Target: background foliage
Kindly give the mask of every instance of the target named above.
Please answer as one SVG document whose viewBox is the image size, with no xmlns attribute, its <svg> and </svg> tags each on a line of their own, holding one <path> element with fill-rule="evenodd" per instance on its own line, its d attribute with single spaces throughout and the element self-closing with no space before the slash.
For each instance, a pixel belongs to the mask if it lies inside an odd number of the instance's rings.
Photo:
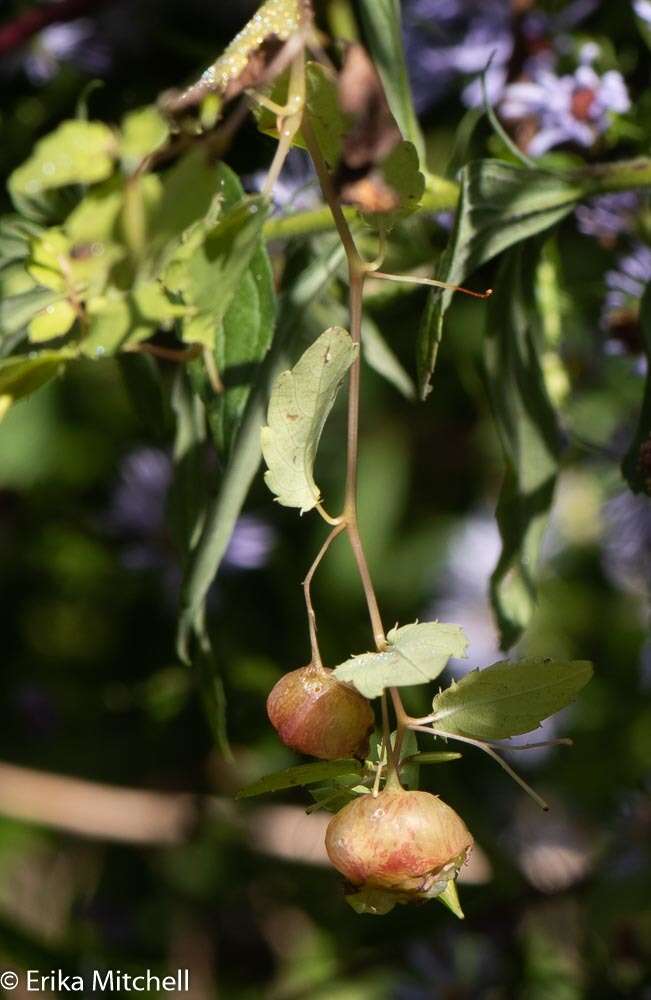
<svg viewBox="0 0 651 1000">
<path fill-rule="evenodd" d="M 233 764 L 217 755 L 193 674 L 173 656 L 181 570 L 196 498 L 170 488 L 172 459 L 185 463 L 190 481 L 213 485 L 222 473 L 212 457 L 193 449 L 193 412 L 174 364 L 158 366 L 188 435 L 173 437 L 173 419 L 146 357 L 96 362 L 91 355 L 8 412 L 0 426 L 0 519 L 4 621 L 2 762 L 24 768 L 19 796 L 11 792 L 11 772 L 0 769 L 0 953 L 3 965 L 192 969 L 196 997 L 298 997 L 647 997 L 650 958 L 648 766 L 650 751 L 648 596 L 651 519 L 647 495 L 629 491 L 618 467 L 636 439 L 650 331 L 638 304 L 650 275 L 648 206 L 643 194 L 579 206 L 563 186 L 544 195 L 556 226 L 551 237 L 481 269 L 475 288 L 505 282 L 490 306 L 456 296 L 451 304 L 427 403 L 414 406 L 416 333 L 421 329 L 420 380 L 422 389 L 443 299 L 428 301 L 426 292 L 376 286 L 368 298 L 368 335 L 380 359 L 365 369 L 360 481 L 362 526 L 381 602 L 393 619 L 459 621 L 470 637 L 473 666 L 501 658 L 487 591 L 501 549 L 493 511 L 521 529 L 505 549 L 492 585 L 503 629 L 515 636 L 532 611 L 526 552 L 533 525 L 520 503 L 537 475 L 543 521 L 556 477 L 556 498 L 544 544 L 537 605 L 516 654 L 594 660 L 597 676 L 559 724 L 577 745 L 518 758 L 518 764 L 554 805 L 543 818 L 490 761 L 470 750 L 448 766 L 423 770 L 422 781 L 461 813 L 482 849 L 462 891 L 466 922 L 453 922 L 442 907 L 401 908 L 380 921 L 347 912 L 337 875 L 323 864 L 321 812 L 304 818 L 305 793 L 289 791 L 279 800 L 233 805 L 231 796 L 242 784 L 297 760 L 279 744 L 264 715 L 265 695 L 282 672 L 307 660 L 300 578 L 322 538 L 321 524 L 275 506 L 258 476 L 207 601 L 211 633 L 228 698 Z M 520 163 L 475 109 L 471 77 L 497 51 L 491 69 L 516 81 L 527 58 L 561 36 L 551 73 L 575 72 L 582 44 L 598 44 L 598 73 L 621 72 L 632 104 L 586 138 L 572 119 L 550 121 L 553 89 L 540 69 L 528 67 L 542 91 L 524 109 L 488 74 L 489 93 L 520 147 L 549 166 L 571 166 L 647 154 L 651 132 L 645 4 L 583 3 L 487 4 L 483 23 L 473 3 L 403 2 L 409 64 L 431 170 L 446 178 L 478 156 L 506 162 L 488 178 L 503 240 L 514 195 L 499 199 Z M 253 4 L 105 2 L 2 56 L 0 170 L 6 179 L 60 121 L 71 118 L 90 78 L 105 84 L 85 94 L 92 118 L 114 124 L 207 65 L 243 22 Z M 101 784 L 190 794 L 168 821 L 167 843 L 123 844 L 115 833 L 85 838 L 83 794 L 70 813 L 43 821 L 42 795 L 29 783 L 44 770 Z M 314 586 L 323 648 L 332 664 L 369 645 L 366 615 L 352 562 L 344 545 L 333 547 Z M 339 283 L 308 312 L 310 261 L 339 263 L 329 232 L 271 244 L 274 267 L 303 275 L 289 319 L 298 353 L 325 327 L 347 321 Z M 392 269 L 433 268 L 448 240 L 450 222 L 436 207 L 398 226 L 389 254 Z M 274 144 L 248 122 L 227 154 L 227 164 L 255 191 Z M 340 490 L 340 447 L 345 415 L 337 407 L 317 461 L 317 480 L 325 493 Z M 275 193 L 280 213 L 318 202 L 313 180 L 297 156 Z M 540 318 L 540 386 L 518 381 L 530 337 L 517 297 Z M 201 191 L 182 186 L 161 213 L 161 253 L 172 209 L 197 217 Z M 210 421 L 225 447 L 244 400 L 234 396 Z M 476 264 L 490 261 L 494 219 L 474 216 Z M 483 335 L 496 311 L 509 317 L 507 343 Z M 459 280 L 470 269 L 448 254 L 437 266 Z M 345 26 L 348 4 L 334 2 L 321 15 Z M 476 167 L 465 167 L 464 197 L 476 197 Z M 369 39 L 375 30 L 367 2 L 356 13 Z M 247 322 L 264 338 L 264 305 Z M 11 2 L 1 12 L 8 22 L 30 5 Z M 542 205 L 534 200 L 530 234 L 538 232 Z M 423 32 L 417 18 L 433 18 L 437 31 Z M 628 479 L 639 477 L 639 464 L 628 459 Z"/>
</svg>

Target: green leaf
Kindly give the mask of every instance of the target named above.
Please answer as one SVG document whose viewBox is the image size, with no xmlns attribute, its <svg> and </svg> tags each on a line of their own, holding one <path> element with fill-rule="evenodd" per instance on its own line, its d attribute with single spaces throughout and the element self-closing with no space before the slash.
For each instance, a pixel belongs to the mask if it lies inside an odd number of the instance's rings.
<svg viewBox="0 0 651 1000">
<path fill-rule="evenodd" d="M 259 466 L 261 457 L 260 430 L 264 420 L 270 386 L 279 371 L 287 364 L 289 347 L 303 322 L 308 305 L 320 295 L 340 265 L 344 255 L 341 245 L 336 239 L 320 258 L 301 270 L 295 283 L 286 293 L 281 303 L 280 318 L 271 348 L 260 370 L 259 376 L 252 389 L 233 449 L 221 478 L 219 490 L 208 508 L 200 538 L 192 554 L 183 582 L 177 641 L 179 656 L 186 662 L 190 662 L 192 638 L 201 630 L 206 595 L 221 563 L 251 484 Z"/>
<path fill-rule="evenodd" d="M 0 414 L 4 414 L 9 406 L 16 400 L 30 394 L 55 377 L 62 369 L 66 361 L 76 357 L 76 352 L 70 348 L 56 351 L 45 351 L 37 354 L 11 357 L 0 360 Z"/>
<path fill-rule="evenodd" d="M 214 347 L 217 334 L 224 320 L 227 311 L 259 246 L 262 228 L 268 208 L 266 200 L 260 197 L 247 197 L 222 214 L 217 224 L 206 234 L 197 229 L 179 247 L 168 264 L 163 279 L 170 292 L 180 297 L 193 312 L 182 322 L 182 337 L 188 343 L 198 343 L 210 348 Z"/>
<path fill-rule="evenodd" d="M 327 330 L 311 345 L 292 369 L 281 374 L 274 384 L 267 414 L 268 424 L 261 431 L 262 452 L 269 471 L 265 475 L 265 482 L 283 506 L 298 507 L 302 513 L 313 509 L 320 500 L 320 492 L 313 478 L 314 463 L 319 442 L 326 419 L 331 410 L 344 376 L 355 360 L 357 349 L 348 332 L 337 326 Z"/>
<path fill-rule="evenodd" d="M 380 172 L 389 188 L 397 194 L 399 199 L 399 207 L 389 212 L 373 214 L 364 213 L 364 218 L 367 224 L 380 229 L 389 230 L 400 220 L 415 211 L 421 201 L 425 188 L 425 179 L 419 168 L 418 155 L 412 142 L 404 141 L 397 145 L 379 167 Z"/>
<path fill-rule="evenodd" d="M 215 393 L 206 372 L 204 361 L 197 361 L 192 367 L 194 383 L 206 405 L 210 428 L 220 454 L 227 456 L 232 446 L 261 363 L 270 347 L 275 326 L 277 306 L 272 268 L 263 240 L 260 239 L 242 279 L 237 293 L 233 298 L 216 335 L 214 354 L 215 365 L 223 383 L 223 392 Z M 235 205 L 245 195 L 236 174 L 224 172 L 221 192 L 225 207 Z"/>
<path fill-rule="evenodd" d="M 562 443 L 555 413 L 548 396 L 538 353 L 534 288 L 538 247 L 515 248 L 505 260 L 500 271 L 496 292 L 487 311 L 484 351 L 485 381 L 506 464 L 506 473 L 497 508 L 497 521 L 504 547 L 491 580 L 491 598 L 500 629 L 503 648 L 508 648 L 519 636 L 528 623 L 535 607 L 537 563 L 553 497 Z"/>
<path fill-rule="evenodd" d="M 440 260 L 436 275 L 439 280 L 459 285 L 479 267 L 509 247 L 552 226 L 567 215 L 584 192 L 580 184 L 574 179 L 538 170 L 527 170 L 499 160 L 483 160 L 469 163 L 461 173 L 461 194 L 454 227 L 449 243 Z M 435 364 L 442 333 L 443 320 L 454 293 L 448 289 L 431 291 L 418 336 L 417 358 L 421 399 L 431 392 L 430 380 Z"/>
<path fill-rule="evenodd" d="M 33 240 L 31 246 L 31 251 L 26 268 L 31 277 L 40 285 L 60 292 L 64 290 L 67 284 L 63 269 L 68 258 L 71 248 L 70 242 L 59 228 L 52 228 L 47 230 Z"/>
<path fill-rule="evenodd" d="M 385 688 L 423 684 L 435 679 L 445 667 L 450 657 L 465 657 L 468 643 L 463 629 L 458 625 L 432 622 L 413 624 L 391 630 L 387 636 L 387 650 L 376 653 L 367 653 L 356 656 L 335 668 L 334 673 L 338 679 L 352 684 L 366 697 L 371 699 L 379 696 Z"/>
<path fill-rule="evenodd" d="M 27 327 L 31 320 L 44 309 L 62 298 L 62 294 L 39 285 L 29 290 L 16 295 L 9 296 L 0 300 L 0 335 L 7 336 L 14 334 Z"/>
<path fill-rule="evenodd" d="M 77 313 L 68 300 L 60 300 L 47 306 L 34 316 L 29 325 L 28 331 L 30 340 L 34 343 L 43 342 L 63 336 L 70 330 L 77 318 Z"/>
<path fill-rule="evenodd" d="M 403 47 L 399 0 L 360 0 L 360 10 L 372 57 L 380 74 L 391 111 L 405 139 L 413 143 L 420 163 L 425 164 L 425 144 L 413 105 L 411 89 Z"/>
<path fill-rule="evenodd" d="M 589 661 L 557 661 L 546 659 L 527 659 L 518 662 L 500 661 L 483 670 L 473 671 L 435 697 L 433 701 L 433 728 L 445 733 L 479 739 L 502 739 L 532 731 L 545 719 L 571 703 L 591 678 L 593 669 Z"/>
<path fill-rule="evenodd" d="M 310 117 L 310 121 L 323 156 L 330 170 L 336 169 L 342 153 L 343 141 L 349 127 L 348 119 L 341 109 L 339 100 L 337 78 L 331 70 L 317 63 L 309 62 L 306 67 L 306 107 Z"/>
<path fill-rule="evenodd" d="M 7 185 L 13 202 L 18 211 L 29 216 L 43 193 L 71 185 L 87 185 L 97 183 L 109 177 L 113 171 L 118 145 L 112 130 L 102 122 L 65 121 L 56 129 L 37 143 L 30 158 L 12 173 Z"/>
<path fill-rule="evenodd" d="M 205 149 L 199 146 L 178 160 L 163 176 L 159 202 L 153 213 L 148 240 L 148 254 L 158 265 L 163 267 L 178 245 L 182 234 L 200 220 L 211 219 L 215 222 L 219 212 L 219 196 L 230 172 L 222 165 L 217 165 L 209 159 Z"/>
<path fill-rule="evenodd" d="M 644 492 L 651 496 L 651 284 L 648 284 L 641 301 L 639 317 L 644 349 L 647 359 L 647 370 L 643 400 L 636 430 L 630 447 L 624 459 L 622 471 L 633 493 Z"/>
<path fill-rule="evenodd" d="M 461 759 L 462 754 L 457 752 L 430 752 L 416 753 L 408 760 L 418 765 L 433 765 L 450 762 L 454 760 Z"/>
<path fill-rule="evenodd" d="M 354 759 L 342 759 L 342 760 L 318 762 L 289 768 L 264 777 L 240 790 L 236 795 L 237 799 L 248 798 L 271 792 L 277 791 L 299 786 L 305 786 L 346 775 L 362 775 L 362 766 L 360 762 Z"/>
<path fill-rule="evenodd" d="M 7 267 L 12 264 L 23 261 L 29 256 L 31 240 L 41 233 L 40 226 L 20 216 L 11 215 L 0 218 L 0 269 Z"/>
<path fill-rule="evenodd" d="M 416 388 L 414 382 L 380 332 L 376 324 L 365 316 L 363 323 L 362 350 L 364 359 L 377 373 L 391 384 L 406 398 L 410 400 L 416 400 Z"/>
<path fill-rule="evenodd" d="M 129 113 L 122 121 L 120 149 L 123 167 L 126 173 L 130 174 L 134 172 L 146 158 L 163 145 L 169 137 L 169 129 L 167 123 L 159 111 L 153 106 L 148 106 Z"/>
<path fill-rule="evenodd" d="M 167 503 L 168 520 L 175 541 L 184 559 L 188 558 L 197 541 L 202 524 L 208 497 L 208 488 L 206 472 L 206 413 L 200 398 L 194 393 L 186 371 L 182 369 L 176 373 L 172 389 L 171 402 L 176 424 L 173 454 L 174 464 L 174 476 Z"/>
<path fill-rule="evenodd" d="M 81 349 L 84 354 L 93 358 L 111 355 L 118 351 L 149 338 L 162 326 L 169 326 L 176 318 L 184 316 L 187 311 L 186 307 L 172 302 L 159 282 L 152 281 L 136 284 L 131 292 L 121 293 L 109 288 L 109 294 L 92 298 L 88 304 L 87 312 L 89 323 L 88 331 L 81 343 Z"/>
</svg>

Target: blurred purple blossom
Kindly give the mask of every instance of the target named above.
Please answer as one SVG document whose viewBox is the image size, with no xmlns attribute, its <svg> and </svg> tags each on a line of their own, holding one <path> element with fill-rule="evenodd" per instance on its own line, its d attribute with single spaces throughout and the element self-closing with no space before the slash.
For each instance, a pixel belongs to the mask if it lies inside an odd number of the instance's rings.
<svg viewBox="0 0 651 1000">
<path fill-rule="evenodd" d="M 651 0 L 633 0 L 633 8 L 636 15 L 642 20 L 651 25 Z"/>
<path fill-rule="evenodd" d="M 50 81 L 58 72 L 61 64 L 73 63 L 80 69 L 90 75 L 104 74 L 110 68 L 110 54 L 108 46 L 99 32 L 95 23 L 87 18 L 81 18 L 69 22 L 50 25 L 38 34 L 25 51 L 21 59 L 23 69 L 31 82 L 37 85 L 42 85 Z"/>
<path fill-rule="evenodd" d="M 489 97 L 492 101 L 498 97 L 506 79 L 506 67 L 511 57 L 513 46 L 510 5 L 504 0 L 485 0 L 481 5 L 471 0 L 408 0 L 403 6 L 404 30 L 407 63 L 411 74 L 415 104 L 418 111 L 423 112 L 442 98 L 460 78 L 480 74 L 492 59 L 486 79 Z M 469 95 L 464 95 L 467 103 L 478 103 Z"/>
<path fill-rule="evenodd" d="M 637 593 L 647 593 L 651 585 L 651 499 L 643 495 L 635 495 L 626 491 L 608 501 L 604 506 L 603 514 L 604 524 L 602 558 L 605 571 L 616 586 Z"/>
<path fill-rule="evenodd" d="M 576 218 L 579 231 L 585 235 L 594 237 L 606 243 L 611 243 L 622 234 L 631 232 L 640 208 L 640 198 L 637 192 L 630 191 L 613 193 L 599 196 L 576 208 Z"/>
<path fill-rule="evenodd" d="M 126 568 L 133 570 L 161 570 L 166 578 L 166 584 L 172 591 L 178 587 L 179 579 L 178 563 L 166 524 L 167 497 L 172 480 L 173 467 L 170 455 L 162 449 L 143 447 L 134 450 L 123 459 L 105 522 L 112 534 L 117 535 L 122 543 L 122 560 Z M 237 523 L 222 564 L 226 568 L 237 570 L 252 570 L 262 568 L 266 563 L 275 542 L 274 530 L 262 520 L 251 515 L 243 515 Z"/>
<path fill-rule="evenodd" d="M 275 213 L 309 210 L 320 202 L 320 196 L 317 178 L 308 155 L 300 150 L 295 149 L 290 151 L 280 175 L 275 184 L 272 196 Z M 267 178 L 267 171 L 262 170 L 242 179 L 246 191 L 261 191 Z"/>
<path fill-rule="evenodd" d="M 628 251 L 617 258 L 616 267 L 606 272 L 605 279 L 607 290 L 602 313 L 602 321 L 605 326 L 609 325 L 609 317 L 616 312 L 636 307 L 644 292 L 646 286 L 651 280 L 651 247 L 636 240 Z"/>
<path fill-rule="evenodd" d="M 537 126 L 537 131 L 528 144 L 527 151 L 531 156 L 539 156 L 556 146 L 570 142 L 589 148 L 610 125 L 612 113 L 622 113 L 630 109 L 630 101 L 623 77 L 617 70 L 610 70 L 600 76 L 591 65 L 599 50 L 591 44 L 584 46 L 581 55 L 581 63 L 573 73 L 560 76 L 545 66 L 537 69 L 531 79 L 510 84 L 506 89 L 498 110 L 505 120 L 516 122 L 533 118 Z"/>
</svg>

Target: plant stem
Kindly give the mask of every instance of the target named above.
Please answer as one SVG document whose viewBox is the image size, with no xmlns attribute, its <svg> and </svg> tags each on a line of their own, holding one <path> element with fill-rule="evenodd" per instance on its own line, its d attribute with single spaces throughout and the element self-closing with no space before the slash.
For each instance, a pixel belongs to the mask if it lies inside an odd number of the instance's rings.
<svg viewBox="0 0 651 1000">
<path fill-rule="evenodd" d="M 318 666 L 323 666 L 318 643 L 316 619 L 311 596 L 311 586 L 313 578 L 317 569 L 330 546 L 337 536 L 345 530 L 346 525 L 342 522 L 334 526 L 324 542 L 307 574 L 303 583 L 304 596 L 307 610 L 312 659 L 313 663 Z"/>
</svg>

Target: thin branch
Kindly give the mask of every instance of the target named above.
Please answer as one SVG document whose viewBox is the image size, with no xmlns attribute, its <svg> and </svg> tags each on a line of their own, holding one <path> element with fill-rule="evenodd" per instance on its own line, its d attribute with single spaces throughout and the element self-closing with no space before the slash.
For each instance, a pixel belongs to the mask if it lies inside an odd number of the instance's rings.
<svg viewBox="0 0 651 1000">
<path fill-rule="evenodd" d="M 311 594 L 311 584 L 316 571 L 333 541 L 345 530 L 346 525 L 342 522 L 335 525 L 324 542 L 307 574 L 303 583 L 304 596 L 306 605 L 312 656 L 312 661 L 315 665 L 322 666 L 322 662 L 318 643 L 316 619 Z"/>
</svg>

